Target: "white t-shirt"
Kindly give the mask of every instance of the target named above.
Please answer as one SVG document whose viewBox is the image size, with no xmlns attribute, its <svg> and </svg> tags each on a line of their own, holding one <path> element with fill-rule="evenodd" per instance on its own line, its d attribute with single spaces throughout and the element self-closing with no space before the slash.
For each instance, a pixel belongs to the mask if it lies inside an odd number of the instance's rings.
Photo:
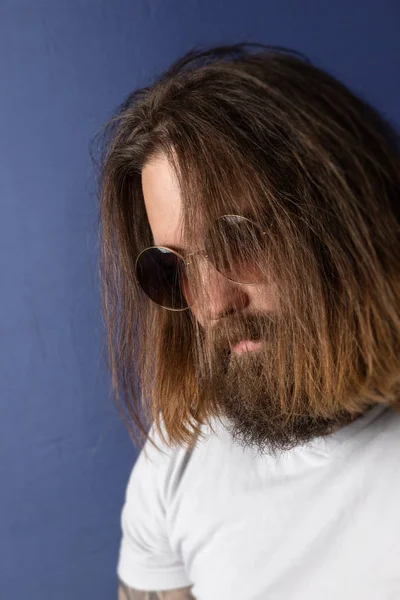
<svg viewBox="0 0 400 600">
<path fill-rule="evenodd" d="M 167 454 L 160 454 L 146 441 L 147 457 L 141 452 L 134 466 L 129 482 L 121 518 L 123 534 L 117 573 L 123 582 L 135 589 L 159 591 L 193 585 L 192 593 L 198 600 L 400 600 L 400 414 L 387 407 L 377 405 L 363 416 L 330 436 L 318 438 L 308 445 L 300 446 L 276 459 L 256 454 L 235 444 L 222 423 L 215 421 L 216 435 L 206 426 L 207 438 L 199 441 L 193 452 L 177 447 L 169 450 L 151 430 L 151 434 Z"/>
</svg>

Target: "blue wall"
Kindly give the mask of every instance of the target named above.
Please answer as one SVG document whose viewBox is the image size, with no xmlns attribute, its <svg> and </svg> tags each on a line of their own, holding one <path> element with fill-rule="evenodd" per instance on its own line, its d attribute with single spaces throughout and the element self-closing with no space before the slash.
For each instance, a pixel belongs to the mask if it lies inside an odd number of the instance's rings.
<svg viewBox="0 0 400 600">
<path fill-rule="evenodd" d="M 0 599 L 61 600 L 111 599 L 116 595 L 115 571 L 120 533 L 119 522 L 125 487 L 136 453 L 112 400 L 110 382 L 104 360 L 104 334 L 101 323 L 98 281 L 97 201 L 89 152 L 89 141 L 123 98 L 134 87 L 148 83 L 157 72 L 193 45 L 250 40 L 288 46 L 302 51 L 364 95 L 394 121 L 400 123 L 399 34 L 400 4 L 395 0 L 324 1 L 320 0 L 194 0 L 34 1 L 2 0 L 0 7 L 0 215 L 0 326 L 1 330 L 0 363 Z"/>
</svg>

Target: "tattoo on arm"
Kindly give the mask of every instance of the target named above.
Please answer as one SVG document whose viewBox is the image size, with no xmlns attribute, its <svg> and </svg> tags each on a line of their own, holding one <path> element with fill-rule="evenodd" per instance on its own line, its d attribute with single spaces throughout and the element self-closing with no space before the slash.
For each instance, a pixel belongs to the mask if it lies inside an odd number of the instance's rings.
<svg viewBox="0 0 400 600">
<path fill-rule="evenodd" d="M 136 590 L 127 586 L 122 582 L 120 580 L 118 591 L 118 600 L 197 600 L 192 594 L 191 591 L 192 586 L 170 590 L 160 591 L 146 591 Z"/>
</svg>

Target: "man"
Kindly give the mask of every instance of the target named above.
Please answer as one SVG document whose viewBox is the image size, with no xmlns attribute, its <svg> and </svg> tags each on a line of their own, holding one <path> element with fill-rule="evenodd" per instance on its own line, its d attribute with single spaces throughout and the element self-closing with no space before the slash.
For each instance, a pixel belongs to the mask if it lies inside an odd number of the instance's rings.
<svg viewBox="0 0 400 600">
<path fill-rule="evenodd" d="M 121 389 L 132 421 L 147 436 L 138 409 L 143 409 L 152 429 L 130 477 L 122 517 L 123 536 L 118 567 L 120 599 L 275 600 L 351 599 L 376 600 L 400 598 L 400 362 L 400 157 L 398 136 L 380 114 L 334 78 L 294 52 L 260 45 L 236 45 L 187 54 L 152 85 L 132 94 L 109 126 L 103 165 L 101 202 L 103 291 L 113 378 L 118 399 Z"/>
</svg>

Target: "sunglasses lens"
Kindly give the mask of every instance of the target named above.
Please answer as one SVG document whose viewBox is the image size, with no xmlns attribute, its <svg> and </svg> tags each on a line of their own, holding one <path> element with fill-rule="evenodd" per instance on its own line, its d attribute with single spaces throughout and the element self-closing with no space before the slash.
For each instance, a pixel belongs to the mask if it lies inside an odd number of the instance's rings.
<svg viewBox="0 0 400 600">
<path fill-rule="evenodd" d="M 163 307 L 176 310 L 182 310 L 189 307 L 182 292 L 182 285 L 185 275 L 185 266 L 183 260 L 176 254 L 172 251 L 162 248 L 148 248 L 139 255 L 136 265 L 136 275 L 140 285 L 143 290 L 151 300 Z"/>
<path fill-rule="evenodd" d="M 208 232 L 206 243 L 207 252 L 211 261 L 217 270 L 233 281 L 244 284 L 258 283 L 262 274 L 257 266 L 256 253 L 263 243 L 263 233 L 257 225 L 247 218 L 235 215 L 226 215 L 216 220 L 213 226 Z"/>
</svg>

